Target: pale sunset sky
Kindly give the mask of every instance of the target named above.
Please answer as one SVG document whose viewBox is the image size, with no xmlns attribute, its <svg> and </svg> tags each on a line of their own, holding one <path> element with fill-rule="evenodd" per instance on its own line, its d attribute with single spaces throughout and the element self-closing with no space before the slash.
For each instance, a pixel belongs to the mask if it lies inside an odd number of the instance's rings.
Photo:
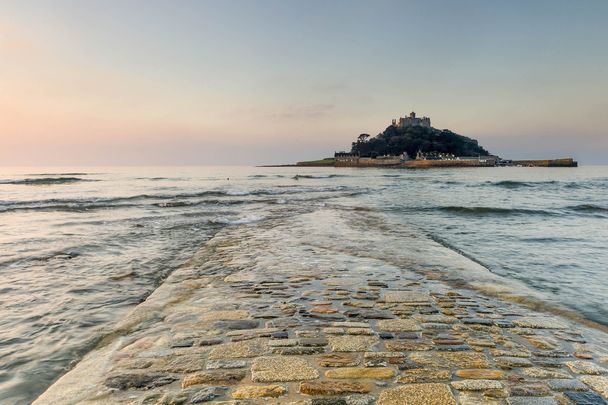
<svg viewBox="0 0 608 405">
<path fill-rule="evenodd" d="M 608 0 L 571 1 L 544 0 L 506 1 L 468 0 L 450 1 L 263 0 L 173 1 L 92 0 L 4 1 L 0 2 L 0 165 L 177 165 L 288 163 L 332 155 L 335 150 L 345 150 L 359 133 L 380 133 L 392 119 L 412 111 L 431 117 L 432 125 L 478 139 L 481 145 L 504 158 L 539 158 L 573 156 L 584 164 L 608 164 Z"/>
</svg>

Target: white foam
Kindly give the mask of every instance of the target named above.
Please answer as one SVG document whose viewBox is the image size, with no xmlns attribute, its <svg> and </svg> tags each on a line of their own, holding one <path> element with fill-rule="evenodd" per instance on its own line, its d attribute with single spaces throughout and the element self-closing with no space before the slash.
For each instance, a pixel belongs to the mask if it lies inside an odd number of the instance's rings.
<svg viewBox="0 0 608 405">
<path fill-rule="evenodd" d="M 254 215 L 248 215 L 243 217 L 235 219 L 231 219 L 224 217 L 216 218 L 211 220 L 211 222 L 215 223 L 231 225 L 239 225 L 252 223 L 260 221 L 264 219 L 264 216 Z"/>
<path fill-rule="evenodd" d="M 247 191 L 243 190 L 228 190 L 227 192 L 226 190 L 226 194 L 232 196 L 243 196 L 251 194 Z"/>
</svg>

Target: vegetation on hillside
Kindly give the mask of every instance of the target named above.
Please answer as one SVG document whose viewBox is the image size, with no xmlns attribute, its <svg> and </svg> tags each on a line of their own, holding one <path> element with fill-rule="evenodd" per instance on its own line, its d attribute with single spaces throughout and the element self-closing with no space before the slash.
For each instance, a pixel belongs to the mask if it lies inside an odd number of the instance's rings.
<svg viewBox="0 0 608 405">
<path fill-rule="evenodd" d="M 406 151 L 410 157 L 414 158 L 419 150 L 424 153 L 432 152 L 441 153 L 450 153 L 457 156 L 486 156 L 490 153 L 479 145 L 476 140 L 446 130 L 417 126 L 402 128 L 390 126 L 381 133 L 374 137 L 362 133 L 352 145 L 351 152 L 367 157 L 373 157 L 387 155 L 399 155 Z"/>
</svg>

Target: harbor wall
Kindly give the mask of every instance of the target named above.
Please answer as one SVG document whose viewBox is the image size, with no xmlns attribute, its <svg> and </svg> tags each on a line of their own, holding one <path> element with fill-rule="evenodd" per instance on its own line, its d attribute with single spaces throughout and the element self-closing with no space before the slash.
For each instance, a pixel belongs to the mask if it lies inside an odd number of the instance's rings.
<svg viewBox="0 0 608 405">
<path fill-rule="evenodd" d="M 561 158 L 559 159 L 533 160 L 513 160 L 512 166 L 519 166 L 542 167 L 577 167 L 578 163 L 571 158 Z"/>
<path fill-rule="evenodd" d="M 397 158 L 389 159 L 382 159 L 360 158 L 353 159 L 343 160 L 337 159 L 334 166 L 339 167 L 391 167 L 398 166 L 402 163 L 401 159 Z"/>
<path fill-rule="evenodd" d="M 444 167 L 486 167 L 495 166 L 494 162 L 489 162 L 477 160 L 410 160 L 412 161 L 407 161 L 402 164 L 403 167 L 412 168 L 421 168 Z"/>
</svg>

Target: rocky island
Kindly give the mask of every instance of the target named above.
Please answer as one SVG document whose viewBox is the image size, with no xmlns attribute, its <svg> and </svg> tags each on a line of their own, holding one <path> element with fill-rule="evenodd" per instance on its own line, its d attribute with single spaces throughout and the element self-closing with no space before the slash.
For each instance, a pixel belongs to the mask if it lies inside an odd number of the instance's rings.
<svg viewBox="0 0 608 405">
<path fill-rule="evenodd" d="M 430 118 L 426 117 L 418 118 L 415 112 L 411 112 L 408 116 L 393 120 L 391 124 L 381 133 L 373 137 L 368 134 L 360 134 L 353 143 L 350 151 L 335 152 L 334 157 L 315 161 L 299 162 L 298 166 L 374 167 L 404 167 L 408 168 L 517 166 L 560 167 L 576 167 L 578 163 L 571 158 L 531 160 L 514 160 L 504 159 L 492 154 L 478 144 L 477 140 L 458 134 L 446 129 L 440 130 L 432 127 Z"/>
</svg>

